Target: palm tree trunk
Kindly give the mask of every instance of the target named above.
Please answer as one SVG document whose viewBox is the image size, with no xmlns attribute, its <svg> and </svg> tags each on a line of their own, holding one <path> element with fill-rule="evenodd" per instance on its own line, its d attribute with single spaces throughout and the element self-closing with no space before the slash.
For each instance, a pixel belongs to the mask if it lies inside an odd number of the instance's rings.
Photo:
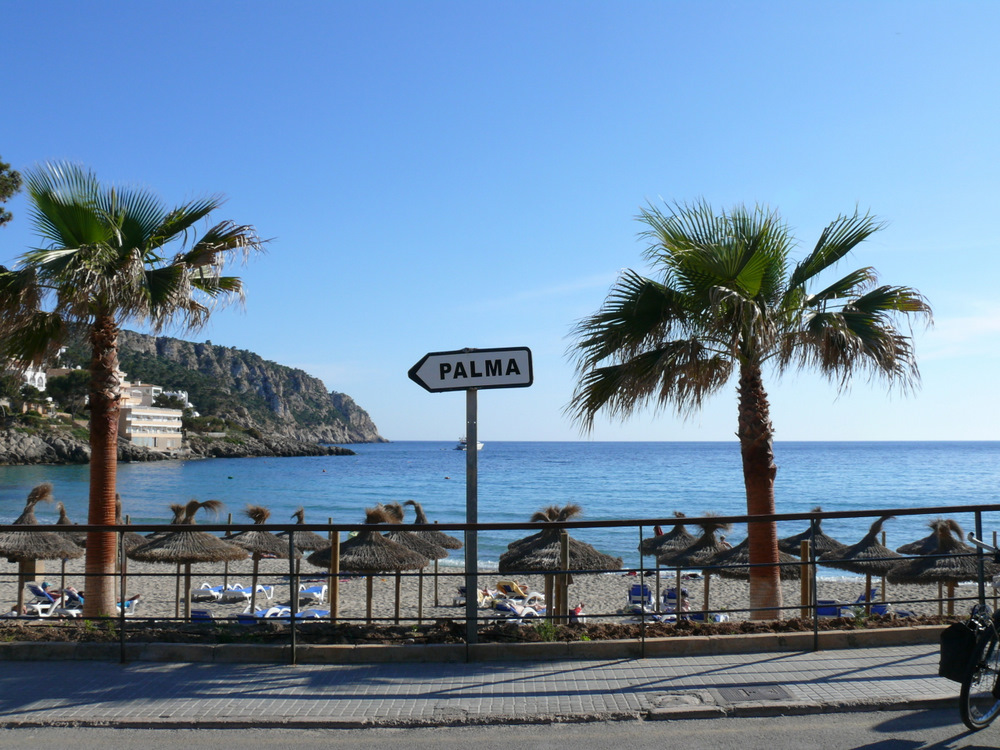
<svg viewBox="0 0 1000 750">
<path fill-rule="evenodd" d="M 120 383 L 118 373 L 118 327 L 110 315 L 98 315 L 89 335 L 92 351 L 89 400 L 90 410 L 90 444 L 91 450 L 88 523 L 94 525 L 114 525 L 117 460 L 117 441 L 120 404 Z M 85 568 L 86 572 L 84 616 L 113 616 L 115 612 L 114 578 L 116 559 L 115 533 L 109 532 L 92 532 L 88 533 Z"/>
<path fill-rule="evenodd" d="M 741 364 L 739 390 L 739 419 L 738 436 L 740 441 L 746 494 L 748 515 L 769 515 L 775 512 L 774 485 L 777 468 L 773 459 L 773 430 L 769 415 L 769 402 L 764 388 L 759 363 L 745 362 Z M 774 522 L 748 524 L 749 556 L 751 565 L 770 565 L 774 567 L 750 567 L 750 619 L 780 619 L 782 600 L 778 563 L 777 529 Z"/>
</svg>

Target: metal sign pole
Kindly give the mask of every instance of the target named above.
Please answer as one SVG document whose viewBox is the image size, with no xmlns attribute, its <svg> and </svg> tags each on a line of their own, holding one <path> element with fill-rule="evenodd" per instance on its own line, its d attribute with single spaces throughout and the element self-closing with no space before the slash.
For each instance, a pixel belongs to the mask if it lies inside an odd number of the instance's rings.
<svg viewBox="0 0 1000 750">
<path fill-rule="evenodd" d="M 473 525 L 478 524 L 478 466 L 477 389 L 471 388 L 466 391 L 466 523 L 474 527 L 466 531 L 465 552 L 466 582 L 466 618 L 467 622 L 466 643 L 470 645 L 478 643 L 478 544 L 477 531 Z"/>
</svg>

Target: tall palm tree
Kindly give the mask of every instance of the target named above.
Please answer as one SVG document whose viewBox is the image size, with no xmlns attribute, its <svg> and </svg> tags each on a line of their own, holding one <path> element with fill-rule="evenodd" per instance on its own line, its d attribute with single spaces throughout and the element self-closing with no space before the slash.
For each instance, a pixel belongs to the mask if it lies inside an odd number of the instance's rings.
<svg viewBox="0 0 1000 750">
<path fill-rule="evenodd" d="M 769 403 L 763 375 L 766 366 L 780 373 L 792 367 L 815 367 L 843 390 L 859 372 L 908 390 L 920 381 L 910 337 L 897 328 L 897 320 L 912 316 L 930 319 L 931 310 L 924 297 L 909 287 L 879 286 L 874 268 L 859 268 L 813 293 L 809 288 L 819 276 L 883 226 L 870 215 L 840 216 L 825 228 L 813 250 L 795 264 L 790 256 L 796 240 L 775 211 L 741 207 L 716 215 L 704 201 L 693 204 L 673 204 L 667 214 L 650 205 L 639 214 L 648 246 L 644 256 L 658 274 L 650 279 L 628 268 L 621 273 L 599 312 L 576 323 L 570 354 L 576 361 L 579 380 L 566 411 L 589 432 L 599 411 L 622 420 L 646 405 L 671 406 L 682 416 L 696 412 L 706 397 L 720 390 L 738 374 L 738 424 L 748 515 L 773 514 L 775 474 Z M 781 602 L 778 561 L 776 526 L 772 523 L 749 523 L 750 562 L 765 566 L 751 568 L 751 617 L 772 620 Z"/>
<path fill-rule="evenodd" d="M 243 301 L 243 287 L 240 278 L 220 275 L 227 258 L 245 259 L 264 246 L 252 227 L 225 221 L 210 226 L 202 237 L 194 236 L 194 227 L 222 204 L 221 197 L 210 197 L 167 209 L 149 190 L 101 186 L 93 172 L 69 163 L 44 165 L 24 175 L 32 216 L 44 246 L 25 252 L 14 269 L 0 268 L 0 355 L 23 363 L 44 361 L 75 330 L 85 331 L 91 350 L 89 395 L 91 456 L 88 524 L 113 525 L 115 517 L 118 418 L 120 409 L 120 373 L 118 365 L 118 335 L 124 323 L 136 323 L 158 332 L 171 323 L 185 330 L 196 330 L 208 320 L 214 302 Z M 114 615 L 113 577 L 116 555 L 113 533 L 90 532 L 87 543 L 86 573 L 88 577 L 85 616 Z"/>
</svg>

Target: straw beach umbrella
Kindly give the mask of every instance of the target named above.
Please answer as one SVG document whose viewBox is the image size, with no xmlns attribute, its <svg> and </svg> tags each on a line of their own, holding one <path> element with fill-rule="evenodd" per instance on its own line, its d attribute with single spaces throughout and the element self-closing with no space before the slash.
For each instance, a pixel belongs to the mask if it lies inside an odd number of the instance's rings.
<svg viewBox="0 0 1000 750">
<path fill-rule="evenodd" d="M 357 573 L 366 576 L 366 621 L 370 624 L 372 617 L 373 576 L 392 571 L 417 569 L 429 563 L 427 558 L 385 538 L 376 526 L 385 523 L 389 520 L 383 507 L 366 508 L 366 524 L 370 524 L 373 528 L 364 530 L 340 544 L 339 570 Z M 330 568 L 332 547 L 328 547 L 314 552 L 306 558 L 309 563 L 319 568 Z"/>
<path fill-rule="evenodd" d="M 940 525 L 946 524 L 959 540 L 964 539 L 964 533 L 960 525 L 955 520 L 938 518 L 930 521 L 926 524 L 931 530 L 930 534 L 918 540 L 902 545 L 895 550 L 902 555 L 921 555 L 932 554 L 938 549 L 938 530 Z M 963 544 L 967 549 L 972 550 Z"/>
<path fill-rule="evenodd" d="M 949 614 L 954 614 L 954 590 L 957 583 L 978 580 L 978 562 L 976 557 L 970 554 L 970 548 L 953 535 L 953 524 L 944 523 L 937 526 L 937 547 L 933 554 L 906 559 L 898 563 L 887 573 L 888 581 L 894 583 L 918 583 L 943 582 L 948 586 Z M 988 577 L 997 573 L 998 566 L 988 559 L 985 562 L 985 573 Z M 939 602 L 939 609 L 943 608 L 943 602 Z"/>
<path fill-rule="evenodd" d="M 447 556 L 449 552 L 444 548 L 413 532 L 397 527 L 391 528 L 383 536 L 419 554 L 427 559 L 436 561 Z M 392 524 L 401 524 L 404 517 L 403 507 L 397 502 L 385 506 L 386 513 Z M 400 571 L 396 571 L 395 582 L 395 623 L 399 622 L 401 575 Z M 418 583 L 418 622 L 422 621 L 423 597 L 423 573 L 424 567 L 419 568 Z"/>
<path fill-rule="evenodd" d="M 169 525 L 178 525 L 182 524 L 186 513 L 186 505 L 174 503 L 168 506 L 172 513 L 172 518 Z M 146 542 L 159 538 L 173 532 L 167 531 L 156 531 L 148 533 L 145 537 Z"/>
<path fill-rule="evenodd" d="M 225 539 L 228 543 L 236 545 L 251 554 L 253 563 L 250 611 L 256 612 L 256 602 L 257 586 L 259 575 L 259 560 L 264 556 L 268 556 L 287 559 L 289 548 L 288 544 L 272 533 L 262 530 L 252 529 L 235 534 Z M 265 524 L 270 516 L 270 511 L 265 507 L 249 504 L 245 510 L 245 515 L 258 525 Z M 296 596 L 297 591 L 290 591 L 290 600 Z M 301 558 L 301 554 L 296 548 L 295 553 L 296 559 Z M 295 587 L 295 581 L 290 581 L 290 587 Z"/>
<path fill-rule="evenodd" d="M 64 526 L 75 526 L 76 524 L 70 520 L 66 511 L 64 504 L 60 501 L 56 505 L 59 515 L 55 525 Z M 76 545 L 85 549 L 86 533 L 80 532 L 67 531 L 58 533 L 63 533 Z M 66 585 L 66 558 L 60 559 L 60 591 L 65 591 Z"/>
<path fill-rule="evenodd" d="M 663 534 L 645 538 L 641 542 L 638 549 L 641 555 L 651 555 L 655 557 L 664 554 L 669 550 L 681 550 L 693 544 L 697 538 L 686 529 L 684 523 L 679 522 L 674 524 L 671 530 Z M 684 513 L 676 511 L 672 515 L 679 520 L 686 517 Z"/>
<path fill-rule="evenodd" d="M 847 546 L 823 533 L 821 526 L 823 519 L 817 519 L 815 523 L 815 537 L 811 525 L 802 533 L 778 540 L 779 550 L 797 556 L 801 555 L 801 541 L 809 541 L 811 549 L 817 557 L 829 552 L 840 552 Z M 812 513 L 822 513 L 822 508 L 818 506 L 812 509 Z"/>
<path fill-rule="evenodd" d="M 306 551 L 313 551 L 323 549 L 330 546 L 329 539 L 307 530 L 294 530 L 294 545 L 297 550 Z M 290 517 L 297 519 L 296 524 L 301 525 L 305 524 L 304 515 L 304 507 L 299 507 Z M 275 535 L 279 538 L 287 539 L 288 531 L 281 531 Z"/>
<path fill-rule="evenodd" d="M 463 542 L 458 538 L 437 530 L 429 530 L 427 531 L 414 531 L 413 533 L 446 550 L 457 550 L 463 548 Z M 404 501 L 404 505 L 411 505 L 415 511 L 415 518 L 414 523 L 425 524 L 429 522 L 421 504 L 413 499 Z M 438 606 L 439 561 L 436 557 L 433 561 L 434 567 L 434 594 L 435 606 Z"/>
<path fill-rule="evenodd" d="M 554 602 L 550 594 L 554 587 L 553 575 L 558 571 L 569 569 L 576 570 L 619 570 L 622 566 L 622 559 L 600 552 L 591 545 L 567 536 L 567 559 L 563 561 L 562 531 L 556 528 L 542 530 L 509 545 L 508 551 L 500 556 L 498 569 L 500 573 L 534 572 L 544 573 L 546 578 L 546 610 L 548 616 L 562 615 L 567 608 L 568 585 L 572 582 L 564 579 L 555 586 L 556 594 Z M 560 522 L 569 520 L 581 514 L 583 509 L 574 503 L 561 507 L 551 506 L 533 514 L 530 522 Z"/>
<path fill-rule="evenodd" d="M 879 536 L 885 521 L 890 520 L 893 516 L 882 516 L 872 524 L 867 534 L 857 543 L 837 552 L 827 552 L 819 558 L 819 562 L 825 565 L 855 573 L 864 574 L 866 578 L 866 611 L 870 611 L 870 606 L 872 597 L 871 580 L 873 575 L 884 577 L 903 557 L 879 542 Z M 885 594 L 883 586 L 883 602 Z"/>
<path fill-rule="evenodd" d="M 749 567 L 739 567 L 749 565 L 749 539 L 747 538 L 737 546 L 723 550 L 710 559 L 710 564 L 720 566 L 734 566 L 732 567 L 722 567 L 712 571 L 722 577 L 734 579 L 749 579 Z M 798 557 L 779 551 L 780 576 L 782 580 L 797 580 L 801 578 L 802 563 Z"/>
<path fill-rule="evenodd" d="M 35 562 L 41 560 L 53 560 L 74 559 L 83 555 L 85 550 L 72 542 L 65 533 L 43 531 L 39 532 L 31 532 L 13 531 L 0 534 L 0 555 L 18 563 L 18 581 L 17 612 L 21 612 L 24 602 L 24 586 L 28 575 L 34 576 L 34 568 L 28 568 Z M 12 525 L 38 526 L 34 510 L 38 502 L 49 502 L 53 500 L 51 483 L 43 483 L 30 490 L 24 510 Z"/>
<path fill-rule="evenodd" d="M 434 530 L 426 531 L 414 531 L 413 534 L 424 538 L 436 545 L 447 550 L 455 550 L 463 548 L 463 542 L 457 538 L 440 531 Z M 424 511 L 421 503 L 413 500 L 407 500 L 402 504 L 412 506 L 415 511 L 415 519 L 413 523 L 418 524 L 425 524 L 429 523 L 428 519 Z"/>
<path fill-rule="evenodd" d="M 185 618 L 190 618 L 191 565 L 198 563 L 212 563 L 245 559 L 248 555 L 246 551 L 211 534 L 190 528 L 180 531 L 166 533 L 134 549 L 129 555 L 134 561 L 160 563 L 170 563 L 184 566 L 184 582 Z M 222 503 L 215 500 L 201 502 L 192 499 L 185 507 L 185 513 L 179 525 L 195 526 L 195 516 L 201 508 L 215 513 L 222 507 Z"/>
<path fill-rule="evenodd" d="M 75 526 L 77 524 L 69 519 L 67 512 L 63 503 L 61 501 L 56 503 L 57 510 L 59 515 L 55 524 L 62 526 Z M 87 533 L 83 532 L 66 531 L 59 533 L 64 533 L 73 543 L 80 547 L 85 547 Z"/>
<path fill-rule="evenodd" d="M 712 560 L 721 553 L 733 549 L 715 535 L 720 531 L 729 531 L 730 524 L 711 520 L 711 514 L 706 514 L 707 520 L 698 523 L 703 532 L 698 539 L 686 548 L 679 550 L 668 550 L 657 557 L 658 562 L 666 567 L 675 568 L 677 583 L 675 590 L 676 606 L 679 614 L 681 600 L 680 571 L 686 568 L 700 568 L 704 565 L 710 565 Z M 704 571 L 704 609 L 708 612 L 710 599 L 710 585 L 711 571 Z"/>
<path fill-rule="evenodd" d="M 556 529 L 545 529 L 509 545 L 508 552 L 501 554 L 499 561 L 499 572 L 546 572 L 560 569 L 560 531 Z M 593 546 L 569 537 L 569 566 L 574 569 L 599 570 L 619 570 L 622 566 L 622 559 L 598 551 Z M 559 522 L 569 520 L 581 514 L 582 510 L 579 505 L 570 504 L 561 508 L 552 506 L 532 516 L 531 522 Z"/>
<path fill-rule="evenodd" d="M 660 563 L 658 557 L 672 550 L 681 550 L 696 542 L 696 537 L 688 531 L 683 523 L 675 523 L 670 531 L 641 540 L 639 547 L 640 555 L 653 555 L 655 562 L 655 594 L 658 607 L 660 600 Z M 673 514 L 675 518 L 681 519 L 685 518 L 685 514 L 676 510 Z"/>
</svg>

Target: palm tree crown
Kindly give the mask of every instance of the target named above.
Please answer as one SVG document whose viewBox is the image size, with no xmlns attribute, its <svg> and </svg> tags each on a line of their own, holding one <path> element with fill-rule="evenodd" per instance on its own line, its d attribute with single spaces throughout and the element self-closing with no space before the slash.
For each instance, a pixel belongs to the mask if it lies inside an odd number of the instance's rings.
<svg viewBox="0 0 1000 750">
<path fill-rule="evenodd" d="M 706 202 L 675 206 L 668 214 L 647 206 L 637 218 L 646 226 L 641 235 L 649 243 L 644 255 L 657 274 L 651 279 L 630 269 L 622 272 L 599 311 L 575 325 L 570 353 L 576 361 L 579 381 L 566 411 L 589 431 L 599 411 L 624 419 L 643 406 L 671 407 L 687 416 L 738 374 L 739 410 L 738 423 L 749 514 L 774 514 L 772 430 L 762 372 L 766 365 L 780 373 L 793 366 L 813 366 L 843 389 L 861 372 L 907 389 L 916 385 L 919 375 L 910 337 L 898 329 L 896 320 L 932 314 L 927 301 L 912 288 L 879 285 L 873 268 L 858 269 L 812 292 L 817 276 L 836 265 L 851 250 L 883 226 L 869 214 L 840 216 L 825 228 L 812 251 L 795 264 L 790 257 L 796 241 L 777 213 L 757 206 L 716 214 Z M 751 569 L 751 605 L 760 614 L 781 604 L 777 567 Z M 749 528 L 751 563 L 777 563 L 775 524 L 752 523 Z"/>
<path fill-rule="evenodd" d="M 118 332 L 129 321 L 158 332 L 171 323 L 191 331 L 205 324 L 215 301 L 243 301 L 243 288 L 239 278 L 221 275 L 226 260 L 234 256 L 243 260 L 264 247 L 252 227 L 225 221 L 209 227 L 199 238 L 193 228 L 222 204 L 217 196 L 167 208 L 148 190 L 101 186 L 94 173 L 72 164 L 50 164 L 27 173 L 25 180 L 33 221 L 44 246 L 26 252 L 15 269 L 0 267 L 0 355 L 23 363 L 43 361 L 75 330 L 85 330 L 92 353 L 89 388 L 91 463 L 89 524 L 113 525 L 114 512 L 120 382 L 118 363 Z M 115 601 L 112 583 L 115 555 L 113 535 L 92 531 L 88 539 L 87 574 L 95 577 L 88 582 L 87 615 L 113 614 Z"/>
</svg>

